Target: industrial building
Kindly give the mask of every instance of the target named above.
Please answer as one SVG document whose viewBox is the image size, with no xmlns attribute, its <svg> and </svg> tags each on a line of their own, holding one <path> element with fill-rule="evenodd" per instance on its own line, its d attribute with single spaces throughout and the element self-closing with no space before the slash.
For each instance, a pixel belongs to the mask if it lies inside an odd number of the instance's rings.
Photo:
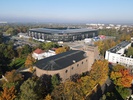
<svg viewBox="0 0 133 100">
<path fill-rule="evenodd" d="M 28 36 L 32 37 L 34 39 L 42 41 L 52 41 L 57 42 L 61 41 L 65 42 L 78 40 L 82 40 L 86 38 L 91 38 L 97 36 L 98 36 L 98 30 L 96 29 L 90 29 L 86 28 L 78 29 L 56 29 L 40 28 L 35 28 L 33 29 L 29 29 Z"/>
</svg>

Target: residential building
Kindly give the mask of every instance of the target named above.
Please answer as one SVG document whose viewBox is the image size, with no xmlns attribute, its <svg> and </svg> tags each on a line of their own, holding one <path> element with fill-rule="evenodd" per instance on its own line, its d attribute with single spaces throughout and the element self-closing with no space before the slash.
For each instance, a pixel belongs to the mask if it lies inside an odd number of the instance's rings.
<svg viewBox="0 0 133 100">
<path fill-rule="evenodd" d="M 131 47 L 131 42 L 125 41 L 122 42 L 114 47 L 106 51 L 105 58 L 107 60 L 112 63 L 116 63 L 127 66 L 133 66 L 133 60 L 132 56 L 128 57 L 126 56 L 125 51 L 126 50 L 130 47 Z"/>
<path fill-rule="evenodd" d="M 50 50 L 46 51 L 42 50 L 38 48 L 33 52 L 32 57 L 35 59 L 40 60 L 44 58 L 52 56 L 56 54 L 55 51 Z"/>
</svg>

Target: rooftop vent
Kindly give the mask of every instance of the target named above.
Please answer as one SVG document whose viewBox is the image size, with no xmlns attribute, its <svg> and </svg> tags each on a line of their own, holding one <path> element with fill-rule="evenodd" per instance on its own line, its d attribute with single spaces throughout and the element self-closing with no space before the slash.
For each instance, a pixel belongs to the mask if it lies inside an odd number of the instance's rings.
<svg viewBox="0 0 133 100">
<path fill-rule="evenodd" d="M 75 59 L 74 61 L 73 59 L 73 63 L 76 63 Z"/>
</svg>

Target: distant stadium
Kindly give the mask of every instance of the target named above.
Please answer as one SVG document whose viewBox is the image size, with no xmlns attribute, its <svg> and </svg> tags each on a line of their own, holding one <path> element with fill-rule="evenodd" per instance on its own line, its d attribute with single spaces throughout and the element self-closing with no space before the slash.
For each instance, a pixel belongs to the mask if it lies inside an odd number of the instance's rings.
<svg viewBox="0 0 133 100">
<path fill-rule="evenodd" d="M 97 36 L 98 36 L 98 30 L 94 29 L 89 29 L 85 28 L 79 29 L 63 29 L 65 28 L 61 29 L 56 29 L 40 28 L 36 28 L 32 29 L 29 29 L 28 36 L 33 37 L 35 39 L 47 41 L 52 41 L 56 42 L 61 41 L 66 42 L 71 41 L 82 40 L 86 38 L 91 38 Z"/>
</svg>

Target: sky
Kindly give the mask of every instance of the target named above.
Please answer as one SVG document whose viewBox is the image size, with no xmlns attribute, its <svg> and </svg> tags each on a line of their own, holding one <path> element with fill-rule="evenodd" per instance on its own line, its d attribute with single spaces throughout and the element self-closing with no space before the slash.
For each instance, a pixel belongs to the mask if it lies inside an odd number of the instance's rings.
<svg viewBox="0 0 133 100">
<path fill-rule="evenodd" d="M 133 0 L 0 0 L 0 23 L 1 21 L 14 22 L 47 22 L 71 23 L 133 23 Z"/>
</svg>

